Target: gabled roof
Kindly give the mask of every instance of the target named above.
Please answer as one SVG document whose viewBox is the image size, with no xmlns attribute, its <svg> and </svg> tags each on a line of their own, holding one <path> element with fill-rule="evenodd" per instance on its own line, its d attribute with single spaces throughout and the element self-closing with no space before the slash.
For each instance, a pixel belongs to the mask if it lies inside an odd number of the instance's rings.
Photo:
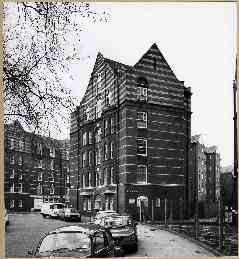
<svg viewBox="0 0 239 259">
<path fill-rule="evenodd" d="M 105 62 L 110 65 L 113 70 L 120 69 L 124 70 L 126 71 L 132 67 L 133 66 L 131 66 L 118 62 L 115 61 L 107 58 L 104 58 Z"/>
</svg>

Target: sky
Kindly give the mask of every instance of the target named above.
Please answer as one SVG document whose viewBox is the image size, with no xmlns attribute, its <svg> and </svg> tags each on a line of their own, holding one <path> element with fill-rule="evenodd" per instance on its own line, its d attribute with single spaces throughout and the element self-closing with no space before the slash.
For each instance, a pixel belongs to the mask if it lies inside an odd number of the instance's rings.
<svg viewBox="0 0 239 259">
<path fill-rule="evenodd" d="M 98 12 L 104 11 L 110 14 L 110 19 L 106 22 L 95 23 L 84 21 L 80 49 L 81 59 L 70 65 L 71 79 L 65 77 L 65 82 L 71 89 L 75 97 L 80 101 L 83 96 L 89 80 L 94 64 L 97 53 L 101 52 L 103 56 L 129 65 L 134 65 L 153 43 L 157 44 L 178 79 L 184 81 L 186 87 L 191 87 L 192 94 L 192 135 L 201 133 L 203 144 L 208 145 L 216 145 L 221 155 L 221 166 L 233 164 L 233 82 L 235 73 L 236 53 L 236 3 L 229 3 L 121 3 L 92 3 L 91 6 Z"/>
</svg>

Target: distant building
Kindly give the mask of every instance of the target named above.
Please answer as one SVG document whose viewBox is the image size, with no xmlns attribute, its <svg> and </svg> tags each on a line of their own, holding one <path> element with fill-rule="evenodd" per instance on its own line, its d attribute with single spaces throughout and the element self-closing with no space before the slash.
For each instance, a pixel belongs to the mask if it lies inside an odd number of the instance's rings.
<svg viewBox="0 0 239 259">
<path fill-rule="evenodd" d="M 5 208 L 11 211 L 22 211 L 39 210 L 43 202 L 54 201 L 65 201 L 66 195 L 69 180 L 69 141 L 60 141 L 31 133 L 25 131 L 19 122 L 15 121 L 14 123 L 5 125 L 4 140 L 5 141 L 4 148 L 4 184 Z"/>
<path fill-rule="evenodd" d="M 175 218 L 183 215 L 183 203 L 188 200 L 188 165 L 189 143 L 191 131 L 191 89 L 185 87 L 183 82 L 178 80 L 155 43 L 133 67 L 106 58 L 99 53 L 96 60 L 87 89 L 80 105 L 71 116 L 70 147 L 71 188 L 70 193 L 71 203 L 85 213 L 90 213 L 95 209 L 113 209 L 117 211 L 130 213 L 136 218 L 140 218 L 139 211 L 143 212 L 143 217 L 147 218 L 164 219 L 165 202 L 167 209 L 167 214 Z"/>
<path fill-rule="evenodd" d="M 190 170 L 189 179 L 189 195 L 189 213 L 192 217 L 195 211 L 196 197 L 196 191 L 198 196 L 198 201 L 201 207 L 199 208 L 203 208 L 205 204 L 215 203 L 219 200 L 220 190 L 220 155 L 217 150 L 216 146 L 210 147 L 203 145 L 201 135 L 196 135 L 191 137 L 190 154 L 189 166 Z"/>
</svg>

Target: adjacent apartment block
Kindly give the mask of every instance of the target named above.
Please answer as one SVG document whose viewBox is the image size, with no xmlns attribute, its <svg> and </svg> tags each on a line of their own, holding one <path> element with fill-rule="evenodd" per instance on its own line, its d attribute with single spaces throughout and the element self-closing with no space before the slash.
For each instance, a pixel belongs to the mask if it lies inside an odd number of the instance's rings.
<svg viewBox="0 0 239 259">
<path fill-rule="evenodd" d="M 5 206 L 9 211 L 24 211 L 39 210 L 43 202 L 58 201 L 66 202 L 67 198 L 67 190 L 69 194 L 69 141 L 60 141 L 31 133 L 25 131 L 19 122 L 17 121 L 12 123 L 5 125 L 5 140 L 4 149 L 5 153 L 4 160 L 4 184 Z"/>
<path fill-rule="evenodd" d="M 192 216 L 195 212 L 196 199 L 198 200 L 200 208 L 200 213 L 205 214 L 211 213 L 201 212 L 204 210 L 206 211 L 210 209 L 203 209 L 206 205 L 209 208 L 211 204 L 215 204 L 210 207 L 217 206 L 216 203 L 219 199 L 220 191 L 220 155 L 217 150 L 216 146 L 209 147 L 205 146 L 202 142 L 201 135 L 196 135 L 191 137 L 190 153 L 189 168 L 190 171 L 189 176 L 189 189 L 188 187 L 189 195 L 189 215 Z M 217 211 L 215 209 L 212 209 L 211 210 Z"/>
<path fill-rule="evenodd" d="M 184 82 L 178 80 L 160 51 L 154 43 L 133 67 L 105 58 L 102 54 L 98 54 L 85 94 L 80 104 L 71 117 L 70 142 L 70 179 L 71 183 L 70 196 L 71 203 L 83 213 L 90 213 L 95 209 L 112 209 L 121 213 L 126 212 L 139 219 L 139 212 L 143 213 L 144 218 L 153 218 L 157 219 L 164 218 L 166 204 L 167 214 L 175 218 L 182 217 L 184 212 L 183 206 L 188 200 L 188 169 L 189 149 L 191 130 L 191 90 L 184 86 Z"/>
</svg>

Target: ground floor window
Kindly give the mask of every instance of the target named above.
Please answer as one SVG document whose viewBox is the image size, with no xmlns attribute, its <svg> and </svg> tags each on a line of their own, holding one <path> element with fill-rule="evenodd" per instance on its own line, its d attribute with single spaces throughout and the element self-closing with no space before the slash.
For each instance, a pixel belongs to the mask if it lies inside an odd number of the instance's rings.
<svg viewBox="0 0 239 259">
<path fill-rule="evenodd" d="M 160 198 L 158 198 L 157 197 L 156 202 L 155 206 L 157 207 L 160 207 L 160 202 L 161 202 Z"/>
<path fill-rule="evenodd" d="M 114 206 L 113 197 L 107 197 L 105 200 L 105 210 L 113 210 L 113 204 Z"/>
<path fill-rule="evenodd" d="M 96 199 L 95 202 L 95 209 L 101 210 L 102 208 L 102 201 L 100 199 Z"/>
<path fill-rule="evenodd" d="M 22 200 L 19 200 L 19 206 L 18 204 L 19 208 L 20 208 L 24 207 L 23 206 Z"/>
<path fill-rule="evenodd" d="M 138 165 L 137 168 L 137 183 L 147 183 L 147 169 L 146 165 Z"/>
<path fill-rule="evenodd" d="M 83 210 L 86 211 L 90 211 L 92 208 L 92 202 L 90 197 L 85 197 L 83 200 Z"/>
<path fill-rule="evenodd" d="M 10 208 L 14 208 L 14 200 L 10 200 Z"/>
</svg>

